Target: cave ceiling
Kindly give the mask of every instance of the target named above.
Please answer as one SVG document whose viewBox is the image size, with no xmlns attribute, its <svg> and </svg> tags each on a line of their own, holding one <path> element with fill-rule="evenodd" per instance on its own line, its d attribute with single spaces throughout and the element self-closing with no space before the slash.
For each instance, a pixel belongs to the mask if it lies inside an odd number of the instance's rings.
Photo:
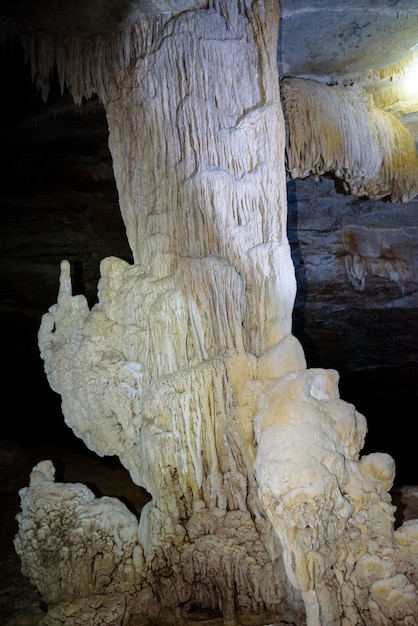
<svg viewBox="0 0 418 626">
<path fill-rule="evenodd" d="M 282 74 L 289 76 L 311 76 L 335 78 L 385 67 L 398 63 L 410 56 L 418 44 L 418 3 L 411 0 L 370 0 L 366 3 L 362 0 L 343 0 L 331 3 L 327 0 L 281 0 L 281 29 L 279 59 Z M 60 33 L 71 31 L 87 35 L 121 28 L 140 15 L 166 11 L 181 11 L 194 7 L 207 6 L 208 0 L 80 0 L 70 3 L 66 0 L 44 0 L 35 3 L 31 0 L 3 0 L 0 4 L 0 15 L 3 23 L 11 23 L 31 29 L 43 29 Z"/>
<path fill-rule="evenodd" d="M 411 0 L 371 0 L 365 4 L 363 0 L 343 0 L 331 3 L 327 0 L 280 0 L 281 15 L 278 60 L 280 77 L 302 77 L 314 79 L 331 84 L 349 84 L 358 83 L 373 95 L 382 87 L 380 80 L 376 81 L 376 71 L 385 70 L 385 81 L 392 80 L 392 72 L 402 71 L 405 77 L 404 69 L 418 54 L 418 3 Z M 31 0 L 1 0 L 0 5 L 0 28 L 7 31 L 13 30 L 44 31 L 60 35 L 74 33 L 85 36 L 123 29 L 142 15 L 165 12 L 179 12 L 192 8 L 206 7 L 209 0 L 80 0 L 70 3 L 66 0 L 43 0 L 35 3 Z M 418 94 L 405 106 L 394 106 L 390 111 L 402 120 L 418 144 Z"/>
<path fill-rule="evenodd" d="M 311 78 L 332 84 L 351 84 L 355 82 L 367 87 L 377 71 L 387 68 L 405 68 L 405 64 L 418 55 L 418 4 L 410 0 L 372 0 L 366 3 L 361 0 L 343 0 L 331 3 L 326 0 L 279 0 L 281 13 L 278 61 L 280 77 L 300 77 Z M 0 29 L 13 30 L 44 31 L 60 35 L 74 33 L 85 36 L 123 29 L 142 15 L 165 12 L 180 12 L 188 9 L 208 6 L 210 0 L 91 0 L 71 2 L 67 0 L 43 0 L 35 3 L 31 0 L 1 0 L 0 5 Z M 407 111 L 408 117 L 403 119 L 417 142 L 418 126 L 418 104 L 410 104 L 399 113 L 398 118 Z M 372 94 L 378 87 L 373 85 L 368 89 Z M 391 80 L 391 69 L 385 80 Z"/>
<path fill-rule="evenodd" d="M 315 76 L 332 79 L 341 76 L 348 76 L 394 65 L 411 56 L 418 41 L 418 4 L 410 0 L 371 0 L 366 3 L 361 0 L 353 0 L 330 3 L 325 0 L 285 0 L 280 3 L 282 10 L 281 16 L 282 30 L 281 37 L 282 59 L 282 72 L 289 76 Z"/>
</svg>

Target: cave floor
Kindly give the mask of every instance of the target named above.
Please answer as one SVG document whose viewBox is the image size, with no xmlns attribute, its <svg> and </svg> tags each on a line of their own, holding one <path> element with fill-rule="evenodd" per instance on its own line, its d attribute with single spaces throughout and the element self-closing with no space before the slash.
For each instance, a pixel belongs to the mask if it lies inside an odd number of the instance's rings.
<svg viewBox="0 0 418 626">
<path fill-rule="evenodd" d="M 105 495 L 118 497 L 137 515 L 150 497 L 147 493 L 132 483 L 128 473 L 120 464 L 117 458 L 100 458 L 89 452 L 77 451 L 61 447 L 34 445 L 21 445 L 9 440 L 0 441 L 0 502 L 2 517 L 0 540 L 0 557 L 2 566 L 0 570 L 0 626 L 37 626 L 45 614 L 40 596 L 20 570 L 20 560 L 14 549 L 13 540 L 17 530 L 16 516 L 20 509 L 19 490 L 28 485 L 31 468 L 42 460 L 51 459 L 56 469 L 56 480 L 63 482 L 81 482 L 89 486 L 97 496 Z M 396 522 L 397 526 L 408 519 L 418 518 L 418 486 L 406 486 L 396 489 L 392 494 L 393 503 L 397 506 Z M 222 620 L 218 617 L 200 614 L 194 621 L 190 620 L 186 626 L 222 626 Z M 264 621 L 246 622 L 246 626 L 277 625 L 281 622 Z"/>
</svg>

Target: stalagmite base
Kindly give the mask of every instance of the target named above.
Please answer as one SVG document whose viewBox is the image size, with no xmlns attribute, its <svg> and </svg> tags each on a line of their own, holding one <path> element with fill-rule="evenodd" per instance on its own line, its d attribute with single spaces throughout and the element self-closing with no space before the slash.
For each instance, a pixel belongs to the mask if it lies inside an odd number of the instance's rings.
<svg viewBox="0 0 418 626">
<path fill-rule="evenodd" d="M 99 455 L 118 455 L 135 483 L 146 488 L 152 497 L 137 521 L 122 504 L 111 499 L 96 500 L 83 485 L 55 485 L 53 467 L 47 461 L 33 469 L 30 486 L 23 491 L 16 548 L 28 575 L 51 608 L 43 624 L 76 623 L 125 624 L 147 618 L 162 623 L 185 623 L 195 608 L 220 610 L 225 626 L 256 616 L 263 623 L 282 620 L 302 626 L 346 624 L 409 624 L 418 607 L 409 561 L 417 527 L 403 528 L 401 547 L 393 537 L 393 508 L 387 493 L 393 481 L 393 461 L 384 454 L 359 458 L 366 430 L 364 418 L 339 398 L 337 373 L 307 369 L 302 349 L 290 332 L 295 282 L 286 235 L 285 136 L 276 65 L 278 6 L 273 0 L 210 3 L 210 7 L 175 15 L 149 16 L 131 25 L 112 48 L 98 36 L 93 44 L 77 43 L 86 60 L 80 71 L 64 55 L 72 47 L 53 40 L 37 49 L 41 83 L 54 59 L 76 98 L 96 90 L 107 111 L 110 144 L 121 209 L 134 259 L 133 266 L 113 256 L 102 261 L 97 303 L 90 311 L 84 296 L 73 295 L 69 263 L 62 262 L 58 301 L 43 318 L 38 338 L 50 386 L 60 394 L 66 423 Z M 379 601 L 390 585 L 397 595 L 396 618 L 389 614 L 393 607 Z"/>
</svg>

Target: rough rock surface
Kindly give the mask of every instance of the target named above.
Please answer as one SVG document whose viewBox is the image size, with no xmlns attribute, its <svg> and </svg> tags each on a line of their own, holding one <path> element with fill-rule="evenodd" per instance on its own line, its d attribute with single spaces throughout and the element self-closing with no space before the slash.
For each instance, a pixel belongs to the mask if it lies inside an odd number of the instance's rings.
<svg viewBox="0 0 418 626">
<path fill-rule="evenodd" d="M 67 91 L 62 97 L 55 79 L 50 98 L 45 104 L 32 83 L 21 47 L 17 44 L 3 49 L 1 70 L 10 87 L 9 98 L 2 101 L 1 135 L 3 183 L 0 190 L 2 207 L 0 216 L 2 239 L 0 272 L 3 294 L 1 309 L 2 343 L 8 365 L 4 374 L 4 402 L 12 410 L 18 397 L 21 421 L 13 420 L 4 425 L 3 435 L 19 442 L 49 443 L 77 447 L 77 441 L 63 423 L 58 396 L 51 391 L 45 378 L 36 339 L 40 318 L 56 298 L 60 261 L 65 257 L 71 262 L 74 293 L 84 293 L 91 305 L 96 301 L 100 259 L 112 255 L 132 262 L 119 209 L 107 139 L 108 132 L 102 105 L 93 100 L 77 108 Z M 404 436 L 410 427 L 410 407 L 418 404 L 416 380 L 418 359 L 417 277 L 416 236 L 418 225 L 418 200 L 402 204 L 347 195 L 331 178 L 319 177 L 316 181 L 310 178 L 288 181 L 288 227 L 298 287 L 294 313 L 294 331 L 302 344 L 310 366 L 332 368 L 339 372 L 342 397 L 351 402 L 367 417 L 369 430 L 365 445 L 369 451 L 383 450 L 390 453 L 396 460 L 398 485 L 418 484 L 418 475 L 414 457 L 413 438 Z M 404 285 L 369 272 L 358 276 L 365 285 L 361 293 L 351 282 L 340 259 L 344 258 L 343 231 L 354 227 L 355 235 L 372 233 L 376 252 L 375 226 L 396 240 L 396 256 L 407 269 L 407 279 Z M 23 395 L 14 373 L 18 367 L 25 374 L 25 391 Z M 392 272 L 395 266 L 383 258 L 378 264 Z M 36 420 L 30 419 L 35 407 L 41 407 Z M 376 260 L 362 259 L 362 266 L 376 264 Z M 399 428 L 394 427 L 392 417 L 395 413 Z"/>
<path fill-rule="evenodd" d="M 297 591 L 293 592 L 281 566 L 278 542 L 258 509 L 256 482 L 253 469 L 252 418 L 257 390 L 255 355 L 245 350 L 244 344 L 260 355 L 282 340 L 281 353 L 295 366 L 299 357 L 295 342 L 284 342 L 290 330 L 294 285 L 289 249 L 283 227 L 284 177 L 268 178 L 264 149 L 273 157 L 273 143 L 262 146 L 256 136 L 284 137 L 276 81 L 268 80 L 274 67 L 275 37 L 259 38 L 258 27 L 267 17 L 259 7 L 249 21 L 233 10 L 230 15 L 207 11 L 162 25 L 172 34 L 178 56 L 184 61 L 192 24 L 206 38 L 192 42 L 204 68 L 207 63 L 212 73 L 194 76 L 192 67 L 178 75 L 179 83 L 172 82 L 170 48 L 161 43 L 160 21 L 146 25 L 160 43 L 154 56 L 153 41 L 147 43 L 155 61 L 150 67 L 146 55 L 133 74 L 121 75 L 127 96 L 123 109 L 114 89 L 112 72 L 102 96 L 107 105 L 111 144 L 123 216 L 134 257 L 134 266 L 113 257 L 102 262 L 98 304 L 90 311 L 84 296 L 73 296 L 68 263 L 62 262 L 59 301 L 43 319 L 39 343 L 52 386 L 62 395 L 64 415 L 75 431 L 99 454 L 117 453 L 136 483 L 145 486 L 154 499 L 142 512 L 138 534 L 139 567 L 129 601 L 132 612 L 158 615 L 170 609 L 172 619 L 182 619 L 192 605 L 221 608 L 225 623 L 236 623 L 236 610 L 258 615 L 266 611 L 302 619 L 303 609 Z M 232 107 L 221 85 L 213 84 L 212 116 L 202 118 L 196 104 L 205 83 L 224 57 L 218 51 L 230 43 L 229 27 L 238 31 L 246 53 L 234 45 L 230 68 L 235 68 L 237 54 L 249 71 L 256 59 L 263 69 L 263 84 L 253 82 L 251 89 L 235 90 Z M 149 141 L 147 130 L 171 141 L 160 141 L 145 159 L 141 141 Z M 162 73 L 160 84 L 171 86 L 156 99 L 153 88 L 155 74 Z M 179 109 L 176 99 L 183 102 L 181 122 L 162 113 Z M 144 101 L 138 100 L 137 81 L 147 85 Z M 225 40 L 219 33 L 227 25 Z M 274 16 L 270 3 L 266 12 Z"/>
<path fill-rule="evenodd" d="M 330 173 L 340 180 L 349 193 L 374 199 L 386 197 L 395 202 L 408 202 L 418 194 L 418 157 L 413 137 L 396 117 L 375 106 L 371 97 L 362 89 L 357 86 L 352 88 L 326 85 L 313 80 L 287 79 L 282 82 L 282 97 L 288 127 L 286 152 L 288 170 L 292 178 L 302 178 Z"/>
</svg>

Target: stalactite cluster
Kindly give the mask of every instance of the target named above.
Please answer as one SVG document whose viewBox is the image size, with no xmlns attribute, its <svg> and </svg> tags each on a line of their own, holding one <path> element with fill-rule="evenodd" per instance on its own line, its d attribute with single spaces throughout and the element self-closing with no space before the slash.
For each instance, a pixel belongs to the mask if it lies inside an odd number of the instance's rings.
<svg viewBox="0 0 418 626">
<path fill-rule="evenodd" d="M 400 61 L 386 66 L 374 69 L 373 67 L 364 72 L 359 72 L 342 77 L 336 77 L 327 82 L 338 84 L 343 87 L 346 87 L 355 84 L 360 84 L 365 88 L 369 85 L 382 81 L 386 79 L 390 79 L 395 81 L 401 79 L 405 76 L 406 70 L 410 65 L 417 61 L 418 57 L 418 52 L 414 52 Z"/>
<path fill-rule="evenodd" d="M 288 171 L 292 178 L 321 175 L 329 173 L 342 180 L 347 191 L 352 194 L 376 199 L 388 196 L 393 202 L 408 202 L 418 194 L 418 156 L 413 138 L 407 130 L 394 116 L 374 107 L 372 100 L 363 90 L 356 87 L 351 88 L 331 87 L 312 80 L 288 79 L 283 82 L 282 93 L 288 128 L 286 154 Z"/>
</svg>

